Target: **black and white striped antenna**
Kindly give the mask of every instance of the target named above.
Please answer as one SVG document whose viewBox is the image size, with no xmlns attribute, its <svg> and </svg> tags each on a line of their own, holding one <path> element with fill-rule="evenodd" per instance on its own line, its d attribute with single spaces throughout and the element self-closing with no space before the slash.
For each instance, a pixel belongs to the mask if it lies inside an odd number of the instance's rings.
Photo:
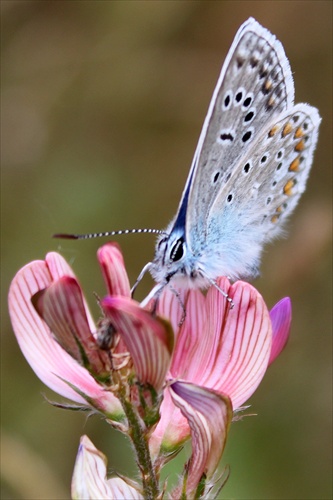
<svg viewBox="0 0 333 500">
<path fill-rule="evenodd" d="M 143 229 L 131 229 L 111 231 L 95 233 L 77 234 L 57 233 L 53 235 L 54 238 L 69 239 L 90 239 L 102 237 L 107 237 L 126 234 L 144 233 L 163 234 L 168 234 L 162 230 L 145 228 Z"/>
</svg>

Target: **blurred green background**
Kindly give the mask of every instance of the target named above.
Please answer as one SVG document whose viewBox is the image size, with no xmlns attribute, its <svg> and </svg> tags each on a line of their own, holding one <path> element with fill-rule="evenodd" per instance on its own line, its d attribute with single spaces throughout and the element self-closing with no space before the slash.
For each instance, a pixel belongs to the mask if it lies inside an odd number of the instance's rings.
<svg viewBox="0 0 333 500">
<path fill-rule="evenodd" d="M 231 475 L 221 497 L 229 499 L 332 499 L 331 482 L 331 360 L 331 229 L 332 1 L 324 1 L 32 1 L 2 1 L 2 336 L 2 499 L 68 499 L 70 481 L 80 436 L 85 432 L 108 457 L 110 466 L 123 473 L 134 472 L 128 443 L 98 417 L 90 418 L 53 408 L 42 398 L 42 392 L 54 400 L 62 400 L 38 381 L 17 346 L 8 317 L 6 299 L 9 283 L 18 269 L 31 260 L 43 258 L 49 250 L 58 250 L 73 266 L 93 307 L 93 292 L 105 293 L 94 254 L 103 241 L 75 242 L 50 239 L 54 232 L 85 232 L 136 227 L 163 228 L 175 213 L 219 71 L 239 25 L 251 15 L 278 36 L 284 45 L 295 78 L 296 102 L 308 102 L 318 107 L 323 118 L 313 169 L 307 190 L 289 225 L 289 237 L 266 248 L 261 277 L 255 284 L 271 307 L 280 298 L 289 294 L 293 304 L 292 335 L 286 351 L 270 369 L 250 403 L 256 416 L 233 424 L 222 465 L 231 464 Z M 149 235 L 119 237 L 132 282 L 153 253 L 154 237 Z M 139 288 L 138 298 L 143 297 L 153 283 L 147 277 Z"/>
</svg>

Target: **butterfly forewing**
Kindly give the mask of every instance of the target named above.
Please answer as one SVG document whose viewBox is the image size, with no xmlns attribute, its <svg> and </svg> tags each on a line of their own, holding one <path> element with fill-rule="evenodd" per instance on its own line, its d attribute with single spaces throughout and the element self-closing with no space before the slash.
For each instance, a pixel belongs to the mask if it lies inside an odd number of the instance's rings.
<svg viewBox="0 0 333 500">
<path fill-rule="evenodd" d="M 192 250 L 196 252 L 196 242 L 202 242 L 202 233 L 208 213 L 220 189 L 221 182 L 226 182 L 233 171 L 236 162 L 251 146 L 267 123 L 293 105 L 294 89 L 290 67 L 281 44 L 273 35 L 251 18 L 239 29 L 222 69 L 207 115 L 199 141 L 192 170 L 193 176 L 189 193 L 186 223 L 187 242 Z"/>
</svg>

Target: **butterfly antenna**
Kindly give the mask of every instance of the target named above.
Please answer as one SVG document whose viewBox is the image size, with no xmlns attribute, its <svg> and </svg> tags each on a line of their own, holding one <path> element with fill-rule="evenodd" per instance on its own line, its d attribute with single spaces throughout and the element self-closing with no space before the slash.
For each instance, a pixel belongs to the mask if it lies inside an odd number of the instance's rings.
<svg viewBox="0 0 333 500">
<path fill-rule="evenodd" d="M 156 229 L 150 229 L 146 228 L 142 229 L 130 229 L 113 231 L 101 232 L 97 233 L 79 234 L 55 233 L 52 238 L 71 239 L 90 239 L 102 237 L 107 237 L 126 234 L 145 233 L 162 234 L 166 234 L 165 231 L 160 230 Z"/>
</svg>

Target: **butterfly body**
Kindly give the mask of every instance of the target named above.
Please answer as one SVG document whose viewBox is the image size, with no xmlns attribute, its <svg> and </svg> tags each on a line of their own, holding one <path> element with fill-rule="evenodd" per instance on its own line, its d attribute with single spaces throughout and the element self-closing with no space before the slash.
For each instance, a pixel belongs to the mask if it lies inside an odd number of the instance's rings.
<svg viewBox="0 0 333 500">
<path fill-rule="evenodd" d="M 215 282 L 216 278 L 224 275 L 234 279 L 250 279 L 258 274 L 263 245 L 282 233 L 283 224 L 295 207 L 305 187 L 317 141 L 320 119 L 317 109 L 305 104 L 294 105 L 294 86 L 289 63 L 281 43 L 267 30 L 250 17 L 240 28 L 229 51 L 214 92 L 203 127 L 188 178 L 176 216 L 157 241 L 154 260 L 147 266 L 160 288 L 171 281 L 178 286 L 206 287 Z"/>
</svg>

